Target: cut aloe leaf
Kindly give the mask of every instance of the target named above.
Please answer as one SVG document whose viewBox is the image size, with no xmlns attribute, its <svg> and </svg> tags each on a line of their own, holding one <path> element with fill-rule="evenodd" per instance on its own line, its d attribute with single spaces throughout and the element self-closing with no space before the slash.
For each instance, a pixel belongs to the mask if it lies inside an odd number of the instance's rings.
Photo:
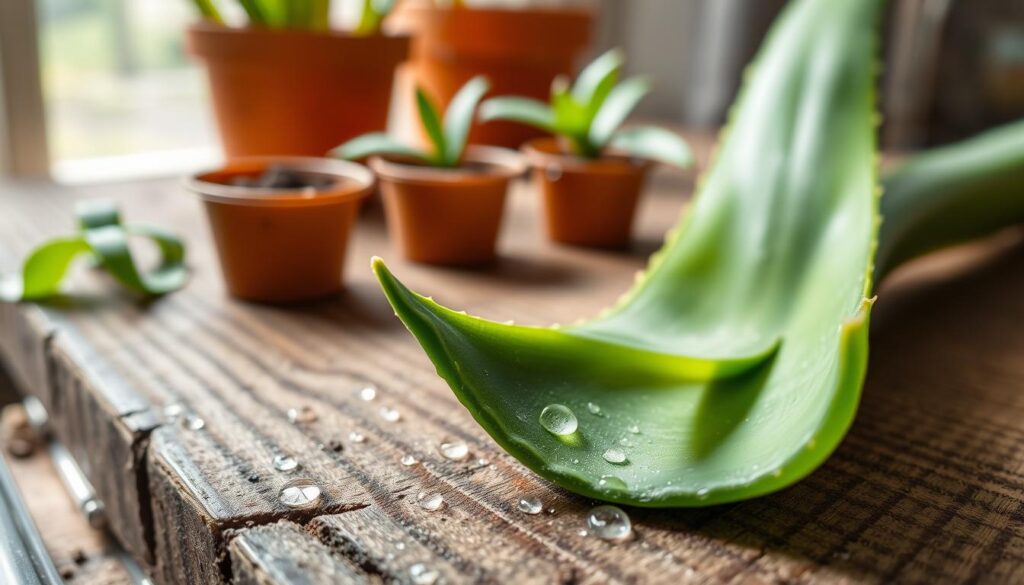
<svg viewBox="0 0 1024 585">
<path fill-rule="evenodd" d="M 541 344 L 534 330 L 464 317 L 406 291 L 377 261 L 376 272 L 397 313 L 427 351 L 441 375 L 482 426 L 509 452 L 542 476 L 585 496 L 643 506 L 701 506 L 744 499 L 770 492 L 799 480 L 826 459 L 846 432 L 854 416 L 866 367 L 871 265 L 877 227 L 873 91 L 878 0 L 801 0 L 791 3 L 774 28 L 741 95 L 719 153 L 679 229 L 653 258 L 647 273 L 621 303 L 590 323 L 547 332 Z M 546 408 L 561 405 L 573 413 L 578 427 L 568 435 L 552 432 L 541 418 Z M 693 364 L 705 377 L 685 375 L 685 368 L 655 367 L 650 361 Z M 600 352 L 586 349 L 600 341 Z"/>
</svg>

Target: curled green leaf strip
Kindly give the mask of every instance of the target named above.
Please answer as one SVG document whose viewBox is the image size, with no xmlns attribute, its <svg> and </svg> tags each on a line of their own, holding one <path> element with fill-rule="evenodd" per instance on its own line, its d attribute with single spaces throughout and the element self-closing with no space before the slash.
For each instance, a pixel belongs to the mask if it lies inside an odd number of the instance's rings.
<svg viewBox="0 0 1024 585">
<path fill-rule="evenodd" d="M 117 208 L 111 202 L 91 200 L 80 202 L 76 209 L 80 231 L 79 235 L 54 239 L 41 245 L 28 256 L 23 265 L 21 274 L 7 276 L 0 283 L 0 300 L 9 302 L 39 300 L 60 294 L 60 285 L 74 260 L 83 255 L 90 255 L 98 267 L 106 271 L 125 288 L 146 295 L 162 295 L 181 288 L 187 280 L 187 270 L 184 265 L 185 247 L 177 235 L 157 227 L 139 224 L 122 224 Z M 161 259 L 157 267 L 148 273 L 139 271 L 132 256 L 128 242 L 130 235 L 148 238 L 157 246 Z"/>
<path fill-rule="evenodd" d="M 823 462 L 842 439 L 855 414 L 866 369 L 872 264 L 878 221 L 877 211 L 873 98 L 876 26 L 880 0 L 799 0 L 790 4 L 772 31 L 741 94 L 717 156 L 684 219 L 633 289 L 615 306 L 589 323 L 547 331 L 541 344 L 532 330 L 460 315 L 405 290 L 378 260 L 373 266 L 392 305 L 464 405 L 497 442 L 538 474 L 585 496 L 644 507 L 701 506 L 745 499 L 774 491 L 799 480 Z M 549 430 L 540 416 L 551 405 L 562 405 L 574 414 L 579 426 L 567 437 Z M 704 376 L 668 376 L 651 362 L 692 363 Z M 600 351 L 585 345 L 600 341 Z"/>
</svg>

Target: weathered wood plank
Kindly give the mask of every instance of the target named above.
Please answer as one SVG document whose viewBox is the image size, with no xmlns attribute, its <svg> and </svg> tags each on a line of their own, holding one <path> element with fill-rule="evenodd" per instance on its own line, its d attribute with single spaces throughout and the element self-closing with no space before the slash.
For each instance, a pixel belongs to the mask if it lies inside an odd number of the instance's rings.
<svg viewBox="0 0 1024 585">
<path fill-rule="evenodd" d="M 328 547 L 316 540 L 295 523 L 283 522 L 239 531 L 230 544 L 231 563 L 233 570 L 233 582 L 239 585 L 272 585 L 286 583 L 297 585 L 333 585 L 339 583 L 382 582 L 333 553 Z"/>
<path fill-rule="evenodd" d="M 180 229 L 188 236 L 194 279 L 186 290 L 149 305 L 110 293 L 41 311 L 57 328 L 46 351 L 51 390 L 68 437 L 83 443 L 76 453 L 108 493 L 133 491 L 138 503 L 114 512 L 126 524 L 133 519 L 145 528 L 159 583 L 204 582 L 251 575 L 274 582 L 256 542 L 281 529 L 297 540 L 296 528 L 259 528 L 289 519 L 317 538 L 337 562 L 363 572 L 365 579 L 408 580 L 411 565 L 424 562 L 450 582 L 893 582 L 1019 581 L 1024 563 L 1024 429 L 1018 424 L 1024 413 L 1024 329 L 1011 326 L 1024 315 L 1024 255 L 1016 241 L 982 245 L 912 267 L 881 291 L 875 322 L 871 369 L 859 416 L 848 438 L 823 468 L 791 489 L 750 502 L 701 510 L 663 511 L 631 510 L 637 538 L 613 545 L 580 534 L 590 502 L 553 487 L 501 452 L 460 406 L 383 300 L 366 266 L 369 255 L 382 254 L 402 277 L 439 300 L 490 318 L 542 324 L 573 321 L 613 302 L 672 223 L 690 187 L 689 178 L 666 174 L 642 209 L 638 242 L 629 253 L 598 252 L 553 246 L 540 235 L 532 191 L 518 186 L 503 239 L 504 260 L 484 271 L 459 271 L 409 265 L 390 253 L 379 211 L 362 217 L 350 259 L 348 292 L 327 302 L 285 308 L 239 303 L 225 297 L 197 204 L 164 183 L 103 191 L 125 203 L 127 215 Z M 9 266 L 8 240 L 36 221 L 35 233 L 51 233 L 66 217 L 69 194 L 33 191 L 0 203 L 0 261 Z M 317 508 L 290 511 L 277 500 L 279 487 L 293 477 L 308 477 L 325 491 Z M 178 419 L 161 421 L 163 407 L 176 404 L 204 420 L 203 429 L 188 429 Z M 437 452 L 440 441 L 465 440 L 472 454 L 466 461 L 448 461 Z M 536 496 L 556 512 L 529 517 L 515 508 L 521 496 Z M 420 491 L 442 493 L 447 507 L 432 513 L 415 504 Z M 275 455 L 295 456 L 302 468 L 289 474 L 273 469 Z M 317 419 L 293 425 L 285 413 L 306 406 Z M 94 450 L 102 444 L 117 445 L 124 468 Z M 378 414 L 382 405 L 398 408 L 403 420 L 391 423 Z M 357 391 L 368 384 L 376 387 L 377 399 L 364 401 Z M 420 464 L 401 465 L 402 455 L 414 455 Z M 98 287 L 88 274 L 79 282 Z"/>
</svg>

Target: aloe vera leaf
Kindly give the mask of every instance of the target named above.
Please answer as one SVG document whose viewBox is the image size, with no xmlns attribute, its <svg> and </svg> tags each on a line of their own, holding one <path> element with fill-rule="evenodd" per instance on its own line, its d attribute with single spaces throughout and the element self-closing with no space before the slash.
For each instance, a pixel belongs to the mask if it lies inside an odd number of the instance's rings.
<svg viewBox="0 0 1024 585">
<path fill-rule="evenodd" d="M 535 99 L 522 97 L 496 97 L 484 101 L 480 106 L 479 117 L 482 121 L 505 120 L 523 123 L 548 132 L 556 132 L 554 113 L 548 105 Z"/>
<path fill-rule="evenodd" d="M 96 260 L 99 267 L 105 270 L 124 287 L 146 295 L 163 295 L 184 286 L 187 280 L 187 270 L 184 265 L 185 247 L 175 234 L 156 227 L 137 224 L 122 226 L 117 208 L 107 201 L 83 201 L 76 210 L 81 235 L 55 239 L 43 244 L 30 254 L 23 265 L 21 275 L 8 275 L 0 284 L 0 300 L 11 302 L 22 300 L 37 300 L 53 296 L 60 292 L 60 285 L 73 260 L 88 253 Z M 156 244 L 161 256 L 159 267 L 147 273 L 137 269 L 128 245 L 129 234 L 149 238 Z"/>
<path fill-rule="evenodd" d="M 358 136 L 332 150 L 330 156 L 351 160 L 357 160 L 376 155 L 390 155 L 408 157 L 423 162 L 430 163 L 433 159 L 429 154 L 408 146 L 392 138 L 385 133 L 377 132 Z"/>
<path fill-rule="evenodd" d="M 416 100 L 421 123 L 429 138 L 433 149 L 433 154 L 432 159 L 436 162 L 441 163 L 445 160 L 446 154 L 446 140 L 439 113 L 437 107 L 429 96 L 420 88 L 416 88 Z"/>
<path fill-rule="evenodd" d="M 240 4 L 248 17 L 250 25 L 265 26 L 269 24 L 269 19 L 260 0 L 239 0 Z"/>
<path fill-rule="evenodd" d="M 214 0 L 194 0 L 194 3 L 200 13 L 204 19 L 217 24 L 224 24 L 223 18 Z"/>
<path fill-rule="evenodd" d="M 560 76 L 553 81 L 551 89 L 551 104 L 556 132 L 568 138 L 575 154 L 589 158 L 596 156 L 599 152 L 588 142 L 588 134 L 591 120 L 586 105 L 578 102 L 572 95 L 569 82 L 567 78 Z"/>
<path fill-rule="evenodd" d="M 397 295 L 401 285 L 376 261 L 375 270 L 396 311 L 464 405 L 497 442 L 535 472 L 577 493 L 600 499 L 651 507 L 700 506 L 740 500 L 775 491 L 804 477 L 824 461 L 840 441 L 854 417 L 866 368 L 872 261 L 877 225 L 873 107 L 874 36 L 880 0 L 800 0 L 790 3 L 774 27 L 741 94 L 719 152 L 684 220 L 652 260 L 647 273 L 620 303 L 594 321 L 556 331 L 542 358 L 533 352 L 527 328 L 459 317 L 416 295 Z M 663 378 L 630 360 L 578 358 L 561 352 L 581 339 L 606 342 L 622 350 L 754 362 L 751 368 L 707 381 Z M 540 412 L 549 404 L 567 405 L 580 421 L 578 431 L 566 439 L 548 432 L 539 421 Z M 575 385 L 591 368 L 604 374 L 585 385 Z M 627 457 L 621 465 L 609 460 L 617 448 Z M 564 358 L 565 370 L 553 367 Z"/>
<path fill-rule="evenodd" d="M 597 148 L 601 148 L 605 146 L 615 132 L 641 100 L 650 90 L 650 83 L 644 78 L 633 78 L 627 80 L 611 89 L 603 104 L 593 117 L 588 136 L 589 141 Z"/>
<path fill-rule="evenodd" d="M 394 6 L 396 0 L 363 0 L 362 9 L 359 21 L 353 31 L 353 35 L 364 36 L 377 33 L 379 31 L 385 17 L 390 13 Z"/>
<path fill-rule="evenodd" d="M 444 127 L 444 148 L 442 152 L 443 160 L 449 166 L 457 165 L 465 148 L 475 115 L 477 107 L 483 97 L 490 90 L 490 84 L 486 77 L 478 76 L 471 79 L 458 91 L 449 104 L 445 114 Z"/>
<path fill-rule="evenodd" d="M 1006 226 L 1024 222 L 1024 119 L 989 131 L 959 143 L 935 149 L 914 158 L 893 170 L 886 180 L 881 206 L 883 221 L 880 231 L 880 243 L 876 261 L 876 274 L 879 278 L 903 262 L 933 250 L 986 235 Z"/>
<path fill-rule="evenodd" d="M 330 22 L 330 0 L 310 0 L 309 28 L 312 30 L 328 30 Z"/>
<path fill-rule="evenodd" d="M 577 102 L 584 104 L 590 104 L 596 110 L 600 105 L 604 98 L 617 81 L 618 74 L 623 65 L 624 58 L 621 49 L 611 49 L 600 56 L 584 68 L 578 76 L 572 89 L 572 95 Z"/>
<path fill-rule="evenodd" d="M 688 144 L 678 135 L 671 131 L 660 127 L 646 126 L 641 126 L 620 130 L 614 133 L 608 144 L 608 148 L 639 158 L 657 161 L 676 166 L 684 169 L 693 163 L 693 156 Z"/>
</svg>

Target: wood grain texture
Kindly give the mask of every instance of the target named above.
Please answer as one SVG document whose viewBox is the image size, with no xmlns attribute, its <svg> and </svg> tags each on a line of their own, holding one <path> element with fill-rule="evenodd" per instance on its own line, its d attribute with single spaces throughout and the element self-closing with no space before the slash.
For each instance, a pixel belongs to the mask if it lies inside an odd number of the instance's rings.
<svg viewBox="0 0 1024 585">
<path fill-rule="evenodd" d="M 347 292 L 325 302 L 283 307 L 240 303 L 225 296 L 199 206 L 172 184 L 161 182 L 94 188 L 77 193 L 41 186 L 4 187 L 0 196 L 0 268 L 9 269 L 32 243 L 71 226 L 70 202 L 75 196 L 103 195 L 123 202 L 127 219 L 152 221 L 186 233 L 193 278 L 187 289 L 151 303 L 131 298 L 85 270 L 74 279 L 76 296 L 41 308 L 21 307 L 7 313 L 49 325 L 26 328 L 43 357 L 47 398 L 83 466 L 107 497 L 124 501 L 111 509 L 117 537 L 145 560 L 158 583 L 293 581 L 291 570 L 315 561 L 370 581 L 410 582 L 410 566 L 425 562 L 449 583 L 763 583 L 1024 582 L 1024 360 L 1024 258 L 1020 233 L 927 260 L 900 272 L 880 293 L 873 333 L 870 371 L 857 421 L 833 458 L 809 478 L 778 494 L 739 504 L 696 510 L 630 510 L 637 536 L 629 543 L 611 544 L 580 534 L 590 503 L 541 480 L 498 449 L 456 400 L 386 304 L 371 276 L 367 259 L 377 253 L 410 285 L 450 305 L 490 318 L 542 325 L 591 315 L 617 298 L 675 220 L 692 186 L 691 176 L 660 174 L 638 217 L 638 241 L 626 252 L 601 252 L 554 246 L 542 236 L 531 187 L 517 184 L 501 243 L 502 261 L 477 272 L 405 264 L 388 246 L 379 209 L 364 213 L 349 258 Z M 325 493 L 316 509 L 289 510 L 277 498 L 282 484 L 295 477 L 311 478 Z M 464 461 L 447 461 L 437 450 L 444 440 L 465 440 L 472 454 Z M 526 516 L 515 505 L 522 496 L 539 497 L 554 513 Z M 205 422 L 197 431 L 163 414 L 174 403 Z M 419 492 L 442 493 L 444 509 L 429 513 L 415 503 Z M 294 455 L 302 466 L 289 474 L 273 469 L 275 455 Z M 290 423 L 286 411 L 306 406 L 317 420 Z M 381 406 L 397 407 L 403 418 L 393 424 L 379 415 Z M 377 389 L 377 399 L 364 402 L 357 392 L 369 384 Z M 269 545 L 276 537 L 296 551 L 285 554 Z M 698 157 L 706 162 L 709 142 L 698 140 Z M 399 460 L 408 453 L 421 463 L 405 467 Z M 8 343 L 2 347 L 9 360 L 21 357 Z"/>
</svg>

